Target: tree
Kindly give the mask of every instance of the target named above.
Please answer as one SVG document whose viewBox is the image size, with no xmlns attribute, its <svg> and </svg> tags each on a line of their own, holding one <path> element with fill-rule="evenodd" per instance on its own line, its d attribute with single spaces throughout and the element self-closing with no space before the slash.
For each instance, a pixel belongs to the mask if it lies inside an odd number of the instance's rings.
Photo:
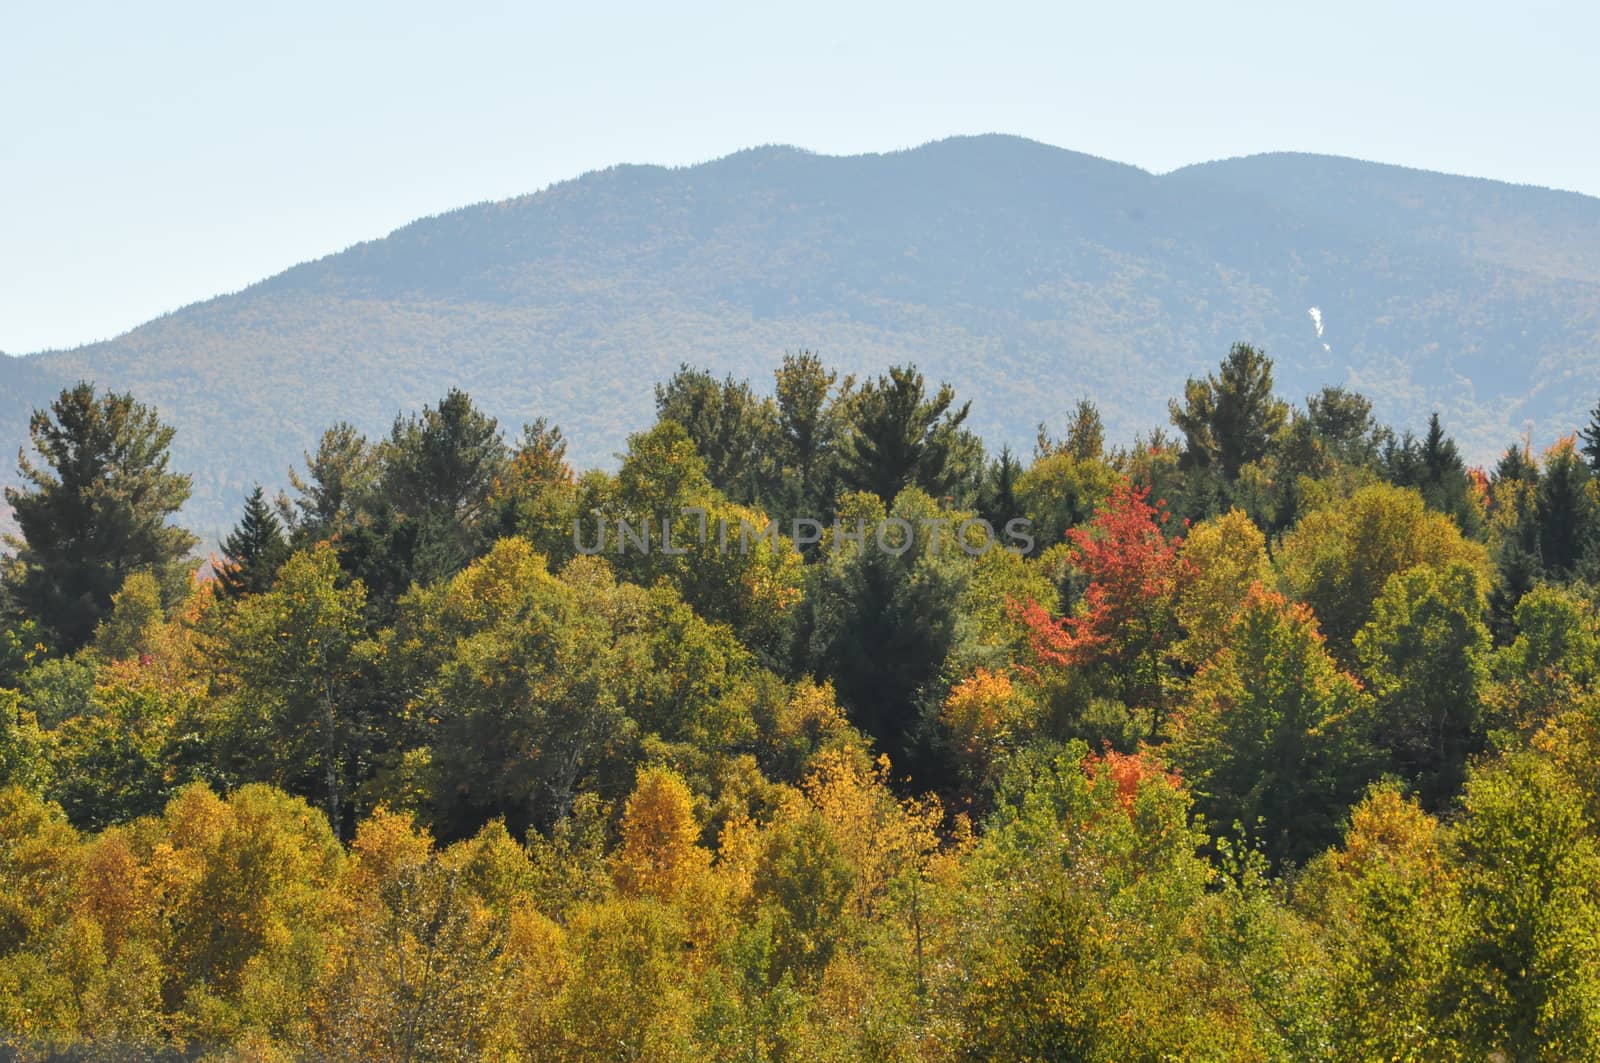
<svg viewBox="0 0 1600 1063">
<path fill-rule="evenodd" d="M 1490 596 L 1492 629 L 1497 640 L 1502 643 L 1510 639 L 1514 631 L 1514 613 L 1523 596 L 1532 590 L 1541 572 L 1538 513 L 1537 508 L 1540 474 L 1538 466 L 1524 446 L 1511 446 L 1497 464 L 1488 486 L 1488 525 L 1491 554 L 1498 573 Z"/>
<path fill-rule="evenodd" d="M 908 767 L 911 750 L 927 736 L 916 733 L 922 710 L 920 695 L 928 690 L 957 641 L 964 619 L 959 606 L 974 567 L 957 538 L 958 527 L 972 514 L 943 508 L 919 490 L 907 489 L 888 511 L 876 497 L 862 493 L 847 495 L 840 500 L 839 522 L 844 529 L 863 528 L 862 539 L 832 542 L 820 561 L 809 569 L 811 581 L 803 627 L 807 625 L 804 667 L 816 676 L 832 680 L 853 721 Z"/>
<path fill-rule="evenodd" d="M 1247 343 L 1236 343 L 1221 364 L 1220 373 L 1187 381 L 1183 405 L 1173 401 L 1169 406 L 1172 422 L 1186 437 L 1184 457 L 1187 467 L 1216 468 L 1227 480 L 1234 480 L 1243 466 L 1264 458 L 1287 420 L 1288 405 L 1273 396 L 1272 361 Z"/>
<path fill-rule="evenodd" d="M 842 452 L 842 474 L 847 487 L 875 494 L 888 504 L 906 487 L 916 487 L 936 498 L 946 496 L 963 478 L 976 471 L 962 466 L 968 448 L 960 430 L 971 404 L 954 407 L 955 391 L 946 383 L 930 398 L 922 374 L 912 366 L 892 367 L 888 374 L 866 384 L 853 406 L 847 443 Z"/>
<path fill-rule="evenodd" d="M 1318 924 L 1331 964 L 1331 1030 L 1335 1051 L 1329 1058 L 1352 1061 L 1456 1059 L 1459 1048 L 1438 1020 L 1441 983 L 1450 966 L 1457 892 L 1440 823 L 1392 786 L 1378 785 L 1352 811 L 1342 845 L 1313 859 L 1294 885 L 1295 906 Z"/>
<path fill-rule="evenodd" d="M 1166 707 L 1167 655 L 1178 634 L 1173 609 L 1186 568 L 1180 557 L 1182 535 L 1169 537 L 1164 527 L 1169 515 L 1146 501 L 1149 491 L 1123 483 L 1115 487 L 1104 507 L 1089 525 L 1068 531 L 1073 563 L 1089 581 L 1082 601 L 1073 614 L 1057 621 L 1035 602 L 1026 609 L 1036 657 L 1047 665 L 1105 669 L 1125 704 L 1153 710 L 1152 731 L 1159 725 Z"/>
<path fill-rule="evenodd" d="M 621 843 L 614 860 L 614 874 L 619 892 L 627 896 L 651 896 L 670 901 L 679 897 L 710 864 L 710 854 L 698 845 L 700 830 L 694 816 L 692 795 L 680 776 L 662 769 L 641 770 L 633 792 L 626 804 L 621 822 Z"/>
<path fill-rule="evenodd" d="M 4 494 L 21 532 L 11 592 L 22 611 L 42 625 L 60 651 L 71 653 L 85 644 L 109 609 L 113 595 L 131 572 L 149 568 L 174 595 L 182 583 L 186 559 L 198 540 L 169 521 L 189 497 L 190 478 L 167 470 L 174 430 L 161 424 L 154 410 L 122 392 L 97 396 L 93 384 L 83 383 L 62 392 L 48 410 L 35 410 L 29 424 L 30 439 L 44 465 L 19 452 L 19 472 L 28 488 L 7 487 Z"/>
<path fill-rule="evenodd" d="M 1464 540 L 1455 524 L 1442 514 L 1428 511 L 1417 492 L 1382 484 L 1357 490 L 1351 497 L 1307 514 L 1284 540 L 1277 554 L 1286 587 L 1294 597 L 1311 605 L 1335 656 L 1348 664 L 1354 661 L 1352 646 L 1355 634 L 1371 618 L 1373 604 L 1391 576 L 1422 564 L 1442 568 L 1457 560 L 1486 573 L 1487 557 L 1483 546 Z"/>
<path fill-rule="evenodd" d="M 1192 665 L 1201 666 L 1223 647 L 1233 618 L 1257 583 L 1269 584 L 1273 578 L 1264 535 L 1243 511 L 1235 510 L 1189 529 L 1181 555 L 1188 578 L 1180 588 L 1175 613 L 1184 633 L 1178 652 Z"/>
<path fill-rule="evenodd" d="M 381 451 L 382 469 L 378 489 L 383 503 L 415 528 L 408 566 L 414 579 L 425 583 L 457 572 L 478 552 L 489 513 L 491 495 L 511 456 L 494 419 L 481 412 L 464 391 L 452 388 L 436 407 L 425 406 L 421 414 L 397 418 Z"/>
<path fill-rule="evenodd" d="M 1351 464 L 1368 465 L 1376 461 L 1378 428 L 1372 414 L 1371 401 L 1359 393 L 1339 387 L 1325 387 L 1318 394 L 1307 397 L 1307 416 L 1312 427 L 1340 460 Z"/>
<path fill-rule="evenodd" d="M 1464 931 L 1457 940 L 1446 991 L 1440 994 L 1436 1022 L 1459 1031 L 1467 1051 L 1478 1058 L 1512 1058 L 1549 1061 L 1592 1058 L 1600 1048 L 1600 849 L 1577 787 L 1545 759 L 1530 753 L 1515 753 L 1475 773 L 1464 796 L 1465 817 L 1450 841 L 1460 867 Z"/>
<path fill-rule="evenodd" d="M 1074 409 L 1074 413 L 1068 427 L 1066 446 L 1080 460 L 1100 459 L 1103 455 L 1105 435 L 1103 422 L 1097 406 L 1090 400 L 1081 398 Z"/>
<path fill-rule="evenodd" d="M 1547 572 L 1562 578 L 1570 578 L 1588 554 L 1600 541 L 1600 485 L 1577 455 L 1573 438 L 1567 437 L 1550 448 L 1544 456 L 1536 503 L 1540 558 Z"/>
<path fill-rule="evenodd" d="M 217 578 L 226 595 L 234 598 L 261 593 L 270 587 L 289 551 L 279 518 L 265 500 L 263 488 L 258 484 L 247 498 L 243 517 L 223 543 L 223 560 L 216 568 Z"/>
<path fill-rule="evenodd" d="M 797 354 L 786 354 L 774 377 L 780 469 L 783 482 L 783 508 L 788 516 L 811 516 L 818 520 L 833 504 L 836 467 L 841 428 L 835 383 L 845 395 L 854 389 L 853 379 L 847 377 L 841 384 L 835 372 L 826 368 L 814 353 L 803 351 Z"/>
<path fill-rule="evenodd" d="M 493 501 L 499 515 L 500 533 L 526 538 L 555 563 L 569 559 L 576 551 L 572 530 L 577 516 L 578 492 L 577 481 L 567 460 L 567 442 L 560 428 L 540 418 L 525 425 L 522 436 L 495 491 Z"/>
<path fill-rule="evenodd" d="M 1336 839 L 1338 821 L 1369 780 L 1370 769 L 1362 762 L 1366 703 L 1358 682 L 1338 667 L 1326 651 L 1310 610 L 1256 584 L 1228 628 L 1223 647 L 1190 683 L 1186 706 L 1175 722 L 1174 759 L 1194 789 L 1197 805 L 1214 829 L 1226 832 L 1236 823 L 1276 862 L 1299 862 Z"/>
<path fill-rule="evenodd" d="M 710 482 L 734 501 L 748 504 L 763 501 L 775 493 L 777 472 L 774 466 L 774 435 L 779 431 L 780 419 L 773 400 L 756 397 L 747 381 L 736 381 L 731 375 L 719 383 L 709 372 L 684 365 L 666 384 L 655 387 L 658 418 L 677 422 L 688 432 L 704 462 Z M 814 424 L 798 425 L 791 422 L 790 428 L 814 428 Z"/>
<path fill-rule="evenodd" d="M 1466 536 L 1475 537 L 1482 532 L 1484 502 L 1481 473 L 1467 469 L 1453 440 L 1445 434 L 1439 414 L 1435 412 L 1430 415 L 1428 431 L 1420 443 L 1408 432 L 1400 441 L 1388 440 L 1383 455 L 1386 477 L 1397 486 L 1417 488 L 1430 508 L 1450 516 Z"/>
<path fill-rule="evenodd" d="M 331 546 L 324 544 L 289 556 L 271 590 L 242 599 L 221 633 L 225 691 L 232 696 L 232 739 L 250 777 L 268 780 L 302 793 L 320 793 L 329 821 L 341 832 L 362 732 L 359 693 L 373 648 L 365 633 L 365 589 L 359 581 L 346 583 Z"/>
<path fill-rule="evenodd" d="M 617 584 L 597 559 L 578 558 L 568 580 L 553 576 L 524 540 L 503 540 L 444 586 L 410 595 L 402 604 L 402 620 L 411 632 L 407 642 L 440 654 L 439 663 L 421 678 L 416 708 L 428 722 L 436 814 L 441 835 L 458 838 L 501 816 L 519 834 L 531 826 L 547 830 L 570 814 L 581 789 L 627 774 L 637 729 L 622 707 L 631 680 L 642 679 L 648 662 L 638 639 L 619 637 L 636 623 L 644 590 Z"/>
<path fill-rule="evenodd" d="M 1024 515 L 1029 521 L 1038 551 L 1063 542 L 1069 530 L 1089 520 L 1114 490 L 1119 481 L 1118 472 L 1100 458 L 1080 459 L 1069 450 L 1058 450 L 1037 458 L 1016 483 L 1015 494 L 1019 510 L 1005 516 Z"/>
<path fill-rule="evenodd" d="M 1003 529 L 1008 522 L 1022 513 L 1021 505 L 1017 495 L 1020 479 L 1024 475 L 1023 468 L 1012 454 L 1008 446 L 1003 446 L 999 455 L 986 469 L 976 506 L 981 516 L 997 529 Z"/>
<path fill-rule="evenodd" d="M 1579 431 L 1579 436 L 1583 442 L 1581 450 L 1587 461 L 1591 471 L 1600 476 L 1600 402 L 1590 413 L 1588 425 Z"/>
<path fill-rule="evenodd" d="M 1463 781 L 1468 757 L 1480 749 L 1483 741 L 1483 699 L 1488 677 L 1489 634 L 1482 619 L 1486 606 L 1479 569 L 1457 562 L 1440 569 L 1421 565 L 1390 577 L 1373 606 L 1372 618 L 1355 637 L 1355 654 L 1378 706 L 1375 739 L 1407 781 L 1416 786 L 1425 808 L 1442 810 Z"/>
<path fill-rule="evenodd" d="M 156 632 L 165 619 L 160 597 L 160 589 L 153 575 L 148 572 L 131 573 L 112 600 L 112 608 L 107 618 L 96 628 L 95 647 L 104 658 L 113 661 L 137 658 L 149 651 Z"/>
<path fill-rule="evenodd" d="M 353 426 L 341 422 L 323 433 L 315 456 L 305 454 L 307 473 L 304 479 L 293 469 L 289 469 L 289 479 L 299 496 L 293 503 L 281 502 L 280 507 L 297 545 L 304 546 L 335 535 L 350 528 L 360 511 L 371 504 L 379 470 L 377 452 Z"/>
<path fill-rule="evenodd" d="M 1600 677 L 1600 634 L 1591 604 L 1570 590 L 1547 585 L 1532 589 L 1517 602 L 1514 619 L 1515 639 L 1495 651 L 1493 669 L 1497 682 L 1492 692 L 1497 724 L 1530 734 L 1585 697 Z"/>
</svg>

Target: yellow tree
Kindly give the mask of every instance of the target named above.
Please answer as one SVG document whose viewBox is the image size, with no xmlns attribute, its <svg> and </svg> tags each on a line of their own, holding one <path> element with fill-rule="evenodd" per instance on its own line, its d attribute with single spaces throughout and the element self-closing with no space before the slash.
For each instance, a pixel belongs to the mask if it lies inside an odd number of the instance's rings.
<svg viewBox="0 0 1600 1063">
<path fill-rule="evenodd" d="M 1177 649 L 1180 656 L 1192 665 L 1202 664 L 1221 650 L 1229 624 L 1255 583 L 1271 584 L 1272 576 L 1263 533 L 1245 512 L 1236 509 L 1189 529 L 1181 554 L 1188 567 L 1188 578 L 1180 584 L 1175 610 L 1184 635 Z"/>
<path fill-rule="evenodd" d="M 680 896 L 690 884 L 710 863 L 710 853 L 698 844 L 700 829 L 694 817 L 693 796 L 680 776 L 663 768 L 642 769 L 634 790 L 625 806 L 621 824 L 622 842 L 614 858 L 613 871 L 618 890 L 626 896 L 650 896 L 669 901 Z"/>
<path fill-rule="evenodd" d="M 1487 556 L 1483 545 L 1465 540 L 1447 515 L 1426 510 L 1420 493 L 1383 484 L 1364 488 L 1337 505 L 1309 513 L 1285 539 L 1278 555 L 1285 584 L 1294 597 L 1311 605 L 1335 656 L 1348 665 L 1353 660 L 1352 645 L 1356 633 L 1371 619 L 1373 606 L 1390 577 L 1423 564 L 1442 570 L 1452 562 L 1464 563 L 1487 576 Z"/>
</svg>

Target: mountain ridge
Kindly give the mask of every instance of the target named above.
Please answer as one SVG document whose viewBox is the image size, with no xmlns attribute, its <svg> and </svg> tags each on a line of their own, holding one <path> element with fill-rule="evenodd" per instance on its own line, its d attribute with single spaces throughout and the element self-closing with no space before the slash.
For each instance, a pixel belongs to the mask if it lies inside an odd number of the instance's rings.
<svg viewBox="0 0 1600 1063">
<path fill-rule="evenodd" d="M 1270 153 L 1185 166 L 1163 174 L 1017 137 L 984 134 L 869 155 L 835 156 L 769 144 L 689 167 L 620 164 L 517 197 L 456 207 L 154 319 L 110 340 L 24 357 L 32 382 L 90 377 L 156 403 L 179 430 L 175 463 L 196 473 L 195 521 L 207 535 L 227 525 L 240 493 L 256 479 L 276 486 L 324 426 L 342 417 L 371 432 L 459 384 L 514 431 L 521 421 L 546 415 L 566 427 L 579 463 L 601 463 L 650 418 L 650 387 L 684 360 L 765 384 L 784 349 L 814 348 L 846 371 L 871 372 L 908 360 L 974 398 L 973 423 L 992 444 L 1025 445 L 1037 421 L 1059 422 L 1077 397 L 1097 399 L 1115 439 L 1164 423 L 1164 401 L 1240 339 L 1261 343 L 1278 362 L 1280 391 L 1293 399 L 1326 382 L 1368 389 L 1384 417 L 1415 428 L 1433 407 L 1480 461 L 1516 439 L 1531 418 L 1540 437 L 1571 429 L 1600 391 L 1600 200 L 1572 193 L 1307 153 Z M 0 386 L 0 433 L 16 439 L 21 394 Z"/>
</svg>

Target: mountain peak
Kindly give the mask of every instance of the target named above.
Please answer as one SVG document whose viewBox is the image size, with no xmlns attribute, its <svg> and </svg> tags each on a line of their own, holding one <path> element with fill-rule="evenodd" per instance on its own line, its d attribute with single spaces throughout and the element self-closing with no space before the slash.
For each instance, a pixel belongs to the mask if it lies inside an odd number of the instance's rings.
<svg viewBox="0 0 1600 1063">
<path fill-rule="evenodd" d="M 1078 397 L 1095 398 L 1115 439 L 1165 422 L 1165 400 L 1242 339 L 1264 346 L 1277 362 L 1279 387 L 1291 399 L 1325 383 L 1365 388 L 1388 421 L 1417 425 L 1436 407 L 1472 454 L 1485 458 L 1534 423 L 1567 430 L 1600 392 L 1593 340 L 1600 327 L 1600 201 L 1324 156 L 1282 153 L 1200 164 L 1163 175 L 1014 136 L 981 133 L 871 155 L 829 156 L 786 145 L 759 146 L 689 167 L 617 165 L 515 199 L 462 207 L 156 320 L 112 341 L 23 359 L 32 391 L 0 387 L 0 432 L 19 442 L 41 386 L 89 377 L 155 402 L 179 430 L 175 460 L 197 476 L 194 523 L 207 533 L 226 525 L 244 485 L 279 482 L 326 425 L 342 419 L 381 433 L 396 415 L 461 385 L 509 427 L 542 415 L 564 426 L 577 462 L 605 462 L 651 414 L 651 386 L 685 361 L 764 382 L 784 350 L 815 348 L 846 370 L 871 373 L 908 360 L 974 399 L 972 425 L 993 444 L 1025 445 L 1038 422 L 1061 423 Z"/>
</svg>

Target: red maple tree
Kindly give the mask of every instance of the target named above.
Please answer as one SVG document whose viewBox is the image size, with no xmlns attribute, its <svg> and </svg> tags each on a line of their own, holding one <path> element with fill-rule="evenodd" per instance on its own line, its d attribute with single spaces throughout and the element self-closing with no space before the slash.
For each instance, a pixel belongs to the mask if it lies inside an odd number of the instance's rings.
<svg viewBox="0 0 1600 1063">
<path fill-rule="evenodd" d="M 1169 537 L 1164 527 L 1171 521 L 1163 499 L 1151 506 L 1148 489 L 1120 483 L 1090 523 L 1066 533 L 1073 547 L 1072 562 L 1088 578 L 1088 586 L 1075 614 L 1057 620 L 1035 601 L 1022 608 L 1034 656 L 1045 666 L 1104 667 L 1116 679 L 1126 704 L 1148 706 L 1160 713 L 1164 707 L 1163 660 L 1178 632 L 1172 608 L 1187 566 L 1181 557 L 1182 534 Z"/>
</svg>

